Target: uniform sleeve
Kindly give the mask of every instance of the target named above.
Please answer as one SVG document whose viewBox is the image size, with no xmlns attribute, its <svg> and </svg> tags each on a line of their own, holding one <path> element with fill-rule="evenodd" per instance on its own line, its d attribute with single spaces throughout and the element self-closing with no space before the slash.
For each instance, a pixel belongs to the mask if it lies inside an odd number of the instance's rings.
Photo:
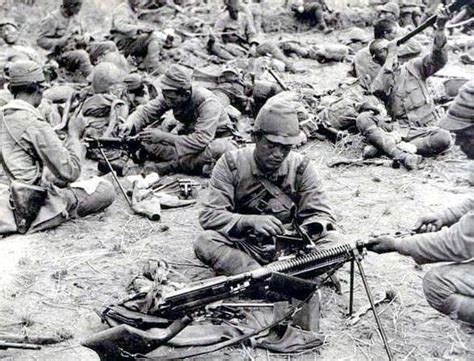
<svg viewBox="0 0 474 361">
<path fill-rule="evenodd" d="M 474 211 L 469 211 L 459 221 L 448 228 L 444 228 L 439 232 L 423 234 L 419 234 L 405 239 L 399 242 L 396 247 L 398 252 L 404 255 L 410 256 L 419 264 L 439 262 L 447 262 L 449 261 L 460 262 L 468 260 L 474 257 Z"/>
<path fill-rule="evenodd" d="M 214 25 L 214 32 L 217 33 L 222 33 L 224 30 L 226 26 L 226 18 L 225 14 L 221 14 L 218 18 Z M 221 36 L 222 35 L 218 35 L 220 39 Z"/>
<path fill-rule="evenodd" d="M 448 52 L 446 48 L 447 39 L 444 32 L 436 32 L 434 39 L 434 44 L 431 52 L 423 57 L 421 62 L 419 65 L 422 76 L 426 79 L 441 69 L 447 64 L 448 58 Z"/>
<path fill-rule="evenodd" d="M 253 18 L 246 14 L 245 13 L 246 19 L 246 27 L 245 32 L 246 38 L 249 44 L 256 42 L 257 34 L 257 32 L 254 23 Z"/>
<path fill-rule="evenodd" d="M 58 38 L 56 34 L 57 22 L 53 16 L 49 16 L 41 22 L 38 36 L 37 41 L 38 46 L 44 49 L 49 50 L 54 50 L 59 44 Z"/>
<path fill-rule="evenodd" d="M 470 211 L 474 210 L 474 196 L 468 198 L 461 203 L 452 207 L 448 208 L 440 213 L 439 217 L 443 222 L 443 224 L 447 225 L 451 225 L 459 221 L 461 217 Z"/>
<path fill-rule="evenodd" d="M 191 134 L 179 136 L 175 142 L 175 146 L 178 154 L 180 157 L 185 155 L 198 153 L 204 150 L 211 142 L 215 137 L 216 132 L 220 117 L 223 110 L 219 102 L 215 99 L 209 99 L 200 104 L 198 111 L 198 118 L 194 130 Z"/>
<path fill-rule="evenodd" d="M 79 178 L 81 171 L 82 147 L 80 141 L 77 139 L 69 137 L 64 146 L 51 127 L 46 123 L 40 127 L 31 127 L 27 129 L 26 133 L 30 141 L 38 155 L 41 159 L 45 167 L 47 167 L 55 177 L 62 181 L 69 182 L 74 182 Z"/>
<path fill-rule="evenodd" d="M 121 6 L 115 10 L 113 15 L 112 24 L 112 30 L 116 32 L 127 36 L 134 37 L 137 33 L 140 27 L 132 23 L 132 22 L 126 8 Z"/>
<path fill-rule="evenodd" d="M 226 156 L 222 156 L 216 164 L 213 171 L 209 186 L 209 194 L 207 199 L 199 216 L 199 220 L 202 227 L 206 230 L 213 230 L 219 232 L 225 236 L 229 236 L 231 231 L 243 217 L 242 214 L 234 213 L 235 207 L 235 197 L 234 175 L 228 164 Z"/>
<path fill-rule="evenodd" d="M 157 97 L 146 104 L 138 107 L 129 117 L 127 121 L 133 125 L 136 131 L 140 131 L 142 129 L 147 125 L 150 124 L 160 118 L 164 113 L 170 109 L 165 103 L 162 94 Z"/>
<path fill-rule="evenodd" d="M 322 185 L 322 181 L 317 172 L 314 166 L 310 163 L 302 175 L 300 183 L 297 192 L 299 196 L 298 207 L 298 212 L 297 216 L 298 220 L 302 226 L 306 226 L 311 225 L 311 229 L 321 228 L 320 234 L 324 235 L 326 231 L 335 229 L 335 222 L 328 199 Z"/>
</svg>

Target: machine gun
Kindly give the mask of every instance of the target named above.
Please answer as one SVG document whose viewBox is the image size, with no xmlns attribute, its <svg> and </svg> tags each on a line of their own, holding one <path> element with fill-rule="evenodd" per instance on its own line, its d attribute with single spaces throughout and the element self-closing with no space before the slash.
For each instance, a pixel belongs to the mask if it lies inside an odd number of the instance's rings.
<svg viewBox="0 0 474 361">
<path fill-rule="evenodd" d="M 166 319 L 173 321 L 167 329 L 153 328 L 145 331 L 123 324 L 101 332 L 86 340 L 82 344 L 98 353 L 102 360 L 127 360 L 137 358 L 137 353 L 147 353 L 166 343 L 192 322 L 194 315 L 199 315 L 209 305 L 215 302 L 240 295 L 259 287 L 267 286 L 271 289 L 277 289 L 284 292 L 289 296 L 305 301 L 317 290 L 318 286 L 314 283 L 298 278 L 305 275 L 312 275 L 330 270 L 332 273 L 349 261 L 351 269 L 350 284 L 349 315 L 353 310 L 353 300 L 355 265 L 357 266 L 382 339 L 389 359 L 393 359 L 384 329 L 375 308 L 374 302 L 361 261 L 370 242 L 358 242 L 354 245 L 345 244 L 319 251 L 315 251 L 302 255 L 271 263 L 259 269 L 228 277 L 216 277 L 192 284 L 187 288 L 170 293 L 161 297 L 154 305 L 152 315 L 161 320 Z M 213 352 L 225 347 L 233 345 L 255 335 L 255 333 L 242 337 L 233 343 L 229 341 L 209 347 L 205 353 Z M 179 358 L 198 356 L 190 352 L 189 356 L 180 354 Z M 167 354 L 166 359 L 172 357 Z"/>
</svg>

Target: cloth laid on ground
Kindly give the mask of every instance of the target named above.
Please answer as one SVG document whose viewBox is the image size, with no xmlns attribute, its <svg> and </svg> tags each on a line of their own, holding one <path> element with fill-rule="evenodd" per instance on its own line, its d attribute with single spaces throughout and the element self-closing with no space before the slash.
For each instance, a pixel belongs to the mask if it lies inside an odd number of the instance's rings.
<svg viewBox="0 0 474 361">
<path fill-rule="evenodd" d="M 262 307 L 225 307 L 221 312 L 219 307 L 209 307 L 188 326 L 165 345 L 147 354 L 146 357 L 162 357 L 168 355 L 169 347 L 174 347 L 173 352 L 180 352 L 180 348 L 193 347 L 192 352 L 206 350 L 205 346 L 213 345 L 247 335 L 283 318 L 291 308 L 290 302 L 276 302 L 271 308 L 266 304 Z M 124 322 L 134 327 L 140 327 L 140 322 L 147 317 L 150 323 L 141 327 L 143 329 L 156 328 L 164 320 L 160 317 L 152 317 L 156 312 L 158 303 L 163 296 L 177 290 L 189 287 L 189 285 L 169 280 L 172 269 L 165 261 L 150 260 L 143 269 L 140 276 L 135 277 L 127 288 L 132 295 L 115 306 L 109 306 L 105 308 L 101 315 L 102 320 L 110 326 L 115 326 Z M 300 352 L 320 346 L 323 342 L 324 336 L 320 334 L 319 330 L 309 331 L 302 329 L 296 320 L 304 316 L 300 313 L 307 311 L 298 311 L 292 320 L 284 321 L 254 337 L 249 340 L 252 347 L 257 347 L 283 353 Z M 153 318 L 157 321 L 152 327 Z M 251 301 L 256 304 L 260 301 Z"/>
</svg>

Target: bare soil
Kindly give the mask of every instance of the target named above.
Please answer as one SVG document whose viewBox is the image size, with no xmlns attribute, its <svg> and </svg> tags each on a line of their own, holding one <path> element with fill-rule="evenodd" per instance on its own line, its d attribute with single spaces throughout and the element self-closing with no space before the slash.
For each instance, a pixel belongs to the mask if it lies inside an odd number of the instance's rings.
<svg viewBox="0 0 474 361">
<path fill-rule="evenodd" d="M 131 213 L 119 194 L 115 203 L 103 213 L 67 223 L 55 229 L 43 233 L 23 236 L 17 235 L 0 240 L 0 333 L 39 335 L 60 335 L 73 337 L 58 345 L 45 347 L 40 351 L 0 351 L 0 360 L 99 360 L 96 354 L 80 346 L 81 340 L 104 328 L 94 311 L 125 296 L 125 287 L 147 259 L 166 259 L 185 277 L 192 279 L 209 277 L 213 274 L 201 265 L 192 252 L 192 241 L 201 230 L 197 220 L 200 204 L 189 208 L 163 211 L 161 223 L 155 223 Z M 472 189 L 468 181 L 469 163 L 457 148 L 434 160 L 426 160 L 423 170 L 411 171 L 376 166 L 328 168 L 326 163 L 340 157 L 359 157 L 363 145 L 358 137 L 352 137 L 352 145 L 314 142 L 298 150 L 315 161 L 325 184 L 341 229 L 349 240 L 366 239 L 369 234 L 393 232 L 410 228 L 418 216 L 462 200 Z M 415 360 L 437 359 L 466 360 L 474 358 L 474 339 L 467 328 L 430 308 L 423 295 L 422 277 L 431 266 L 417 267 L 411 259 L 395 254 L 382 255 L 368 254 L 364 262 L 369 281 L 376 298 L 384 295 L 386 290 L 395 290 L 399 296 L 396 301 L 378 308 L 396 359 Z M 348 302 L 349 276 L 347 266 L 340 273 L 343 284 L 343 295 L 324 289 L 322 304 L 321 332 L 326 336 L 324 345 L 316 350 L 299 355 L 281 355 L 239 347 L 203 357 L 203 359 L 225 359 L 376 360 L 385 359 L 385 352 L 370 312 L 354 326 L 348 326 L 345 317 Z M 321 65 L 305 61 L 300 64 L 308 66 L 309 73 L 285 77 L 292 81 L 309 81 L 322 90 L 334 87 L 349 69 L 346 64 Z M 360 279 L 356 277 L 355 310 L 368 303 Z M 196 179 L 204 184 L 198 199 L 203 200 L 207 193 L 205 180 Z M 169 226 L 169 230 L 162 232 L 161 224 Z M 88 163 L 88 174 L 92 173 L 93 165 Z M 331 42 L 336 35 L 330 35 L 325 41 Z"/>
</svg>

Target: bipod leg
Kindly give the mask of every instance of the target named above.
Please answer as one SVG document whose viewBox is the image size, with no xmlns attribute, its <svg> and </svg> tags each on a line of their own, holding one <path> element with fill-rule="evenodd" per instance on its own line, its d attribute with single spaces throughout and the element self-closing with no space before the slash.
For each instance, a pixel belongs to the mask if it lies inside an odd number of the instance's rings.
<svg viewBox="0 0 474 361">
<path fill-rule="evenodd" d="M 108 167 L 112 175 L 122 194 L 126 200 L 130 208 L 132 208 L 132 203 L 127 194 L 125 190 L 118 179 L 112 166 L 102 147 L 99 146 L 98 148 Z"/>
<path fill-rule="evenodd" d="M 350 266 L 350 285 L 349 304 L 349 317 L 351 317 L 353 313 L 353 308 L 354 288 L 354 275 L 355 271 L 354 266 L 354 259 L 351 259 Z"/>
<path fill-rule="evenodd" d="M 359 254 L 355 253 L 354 259 L 358 267 L 364 286 L 369 302 L 375 318 L 380 335 L 383 341 L 384 345 L 389 361 L 393 361 L 393 356 L 391 352 L 385 332 L 375 306 L 373 297 L 370 289 L 368 284 L 364 269 L 361 262 L 359 258 Z"/>
</svg>

